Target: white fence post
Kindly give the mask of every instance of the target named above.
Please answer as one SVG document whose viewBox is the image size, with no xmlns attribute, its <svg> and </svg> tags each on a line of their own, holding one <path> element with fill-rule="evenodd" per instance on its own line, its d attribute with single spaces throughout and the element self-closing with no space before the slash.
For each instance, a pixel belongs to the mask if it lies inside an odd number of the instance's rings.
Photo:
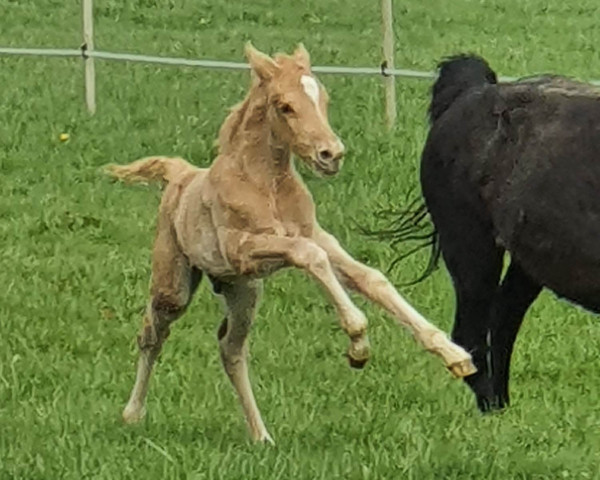
<svg viewBox="0 0 600 480">
<path fill-rule="evenodd" d="M 82 0 L 82 14 L 83 36 L 82 54 L 84 59 L 85 75 L 85 96 L 87 108 L 90 114 L 94 114 L 96 110 L 95 87 L 95 71 L 94 58 L 87 54 L 94 50 L 93 30 L 93 0 Z"/>
<path fill-rule="evenodd" d="M 394 69 L 394 36 L 393 23 L 392 0 L 382 0 L 383 41 L 384 67 L 381 72 L 385 73 L 385 69 Z M 396 103 L 395 78 L 392 74 L 384 77 L 385 97 L 385 110 L 387 127 L 391 130 L 396 120 Z"/>
</svg>

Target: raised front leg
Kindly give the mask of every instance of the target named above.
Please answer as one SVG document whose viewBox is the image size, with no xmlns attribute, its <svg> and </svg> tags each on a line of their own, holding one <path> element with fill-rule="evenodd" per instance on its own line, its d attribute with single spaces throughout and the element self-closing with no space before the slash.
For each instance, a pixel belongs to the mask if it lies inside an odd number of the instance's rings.
<svg viewBox="0 0 600 480">
<path fill-rule="evenodd" d="M 353 303 L 335 275 L 326 252 L 310 239 L 299 237 L 281 237 L 273 235 L 256 235 L 234 231 L 227 232 L 226 245 L 228 259 L 240 275 L 249 275 L 264 274 L 284 266 L 293 266 L 305 270 L 318 280 L 327 293 L 338 313 L 342 327 L 350 338 L 351 342 L 348 351 L 349 364 L 355 368 L 362 368 L 369 358 L 370 348 L 367 332 L 367 321 L 364 315 Z"/>
<path fill-rule="evenodd" d="M 319 228 L 315 232 L 315 241 L 327 254 L 334 268 L 344 284 L 380 305 L 394 316 L 401 325 L 409 329 L 413 334 L 418 342 L 427 350 L 441 357 L 446 365 L 455 376 L 464 377 L 473 374 L 476 370 L 471 360 L 471 356 L 462 348 L 450 341 L 444 333 L 421 316 L 396 290 L 383 274 L 377 270 L 366 266 L 352 258 L 332 235 Z"/>
</svg>

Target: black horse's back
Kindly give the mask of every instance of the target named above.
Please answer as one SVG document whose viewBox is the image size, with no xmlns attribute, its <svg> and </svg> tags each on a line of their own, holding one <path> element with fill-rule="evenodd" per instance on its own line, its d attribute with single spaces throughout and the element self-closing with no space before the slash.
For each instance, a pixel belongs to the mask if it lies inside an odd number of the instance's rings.
<svg viewBox="0 0 600 480">
<path fill-rule="evenodd" d="M 486 201 L 500 242 L 521 265 L 533 279 L 561 296 L 596 312 L 600 309 L 600 229 L 600 203 L 597 198 L 600 187 L 600 114 L 600 93 L 573 82 L 566 88 L 559 82 L 543 86 L 531 94 L 526 117 L 521 114 L 519 127 L 528 134 L 516 135 L 513 144 L 504 147 L 504 155 L 496 155 L 495 162 L 506 164 L 502 187 L 496 186 L 494 195 Z M 515 95 L 515 87 L 508 87 L 507 96 Z"/>
</svg>

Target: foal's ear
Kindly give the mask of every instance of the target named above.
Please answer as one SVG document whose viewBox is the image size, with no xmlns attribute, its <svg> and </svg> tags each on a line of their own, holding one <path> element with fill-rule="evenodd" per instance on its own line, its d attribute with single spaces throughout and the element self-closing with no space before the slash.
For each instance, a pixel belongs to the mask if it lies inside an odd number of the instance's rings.
<svg viewBox="0 0 600 480">
<path fill-rule="evenodd" d="M 301 65 L 308 70 L 310 70 L 310 56 L 308 52 L 302 43 L 299 43 L 294 53 L 294 59 Z"/>
<path fill-rule="evenodd" d="M 280 68 L 272 58 L 258 50 L 248 41 L 245 46 L 245 54 L 251 68 L 258 76 L 260 78 L 264 80 L 270 80 Z"/>
</svg>

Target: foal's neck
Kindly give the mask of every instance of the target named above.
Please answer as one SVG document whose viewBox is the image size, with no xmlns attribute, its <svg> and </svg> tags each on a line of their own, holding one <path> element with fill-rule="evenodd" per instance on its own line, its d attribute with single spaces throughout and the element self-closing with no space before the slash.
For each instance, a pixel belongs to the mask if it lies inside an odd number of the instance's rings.
<svg viewBox="0 0 600 480">
<path fill-rule="evenodd" d="M 219 140 L 222 156 L 241 170 L 254 182 L 272 186 L 279 180 L 294 175 L 294 170 L 291 158 L 291 150 L 289 144 L 282 141 L 274 133 L 268 117 L 268 106 L 266 93 L 261 85 L 255 84 L 242 104 L 233 111 L 224 123 L 220 133 Z"/>
</svg>

